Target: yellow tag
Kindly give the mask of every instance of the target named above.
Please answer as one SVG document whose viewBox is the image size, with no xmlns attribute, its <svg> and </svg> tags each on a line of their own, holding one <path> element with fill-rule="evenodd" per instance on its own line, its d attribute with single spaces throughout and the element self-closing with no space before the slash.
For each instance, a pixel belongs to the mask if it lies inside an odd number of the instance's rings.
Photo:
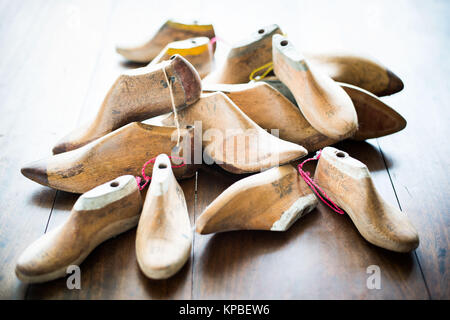
<svg viewBox="0 0 450 320">
<path fill-rule="evenodd" d="M 195 55 L 199 55 L 208 50 L 208 44 L 207 44 L 199 46 L 190 48 L 168 48 L 166 52 L 167 55 L 171 56 L 175 54 L 179 54 L 182 56 Z"/>
<path fill-rule="evenodd" d="M 213 26 L 211 25 L 202 25 L 190 24 L 186 24 L 170 21 L 168 21 L 167 24 L 168 25 L 175 28 L 184 30 L 193 31 L 208 31 L 213 30 Z"/>
</svg>

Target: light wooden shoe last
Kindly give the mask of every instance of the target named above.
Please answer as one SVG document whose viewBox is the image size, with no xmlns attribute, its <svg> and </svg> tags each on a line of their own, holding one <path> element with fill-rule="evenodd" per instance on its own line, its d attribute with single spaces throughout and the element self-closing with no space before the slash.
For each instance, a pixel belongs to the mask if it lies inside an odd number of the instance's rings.
<svg viewBox="0 0 450 320">
<path fill-rule="evenodd" d="M 188 61 L 178 55 L 173 55 L 171 59 L 152 66 L 131 70 L 119 77 L 108 92 L 94 120 L 89 124 L 75 130 L 60 141 L 53 149 L 54 154 L 65 152 L 78 148 L 133 121 L 142 121 L 151 117 L 167 113 L 173 110 L 170 93 L 167 81 L 171 83 L 174 100 L 175 108 L 182 108 L 191 104 L 198 100 L 201 92 L 201 81 L 197 72 Z M 166 79 L 164 71 L 168 75 Z"/>
<path fill-rule="evenodd" d="M 348 54 L 310 54 L 304 53 L 310 63 L 317 67 L 320 71 L 325 73 L 336 81 L 350 84 L 364 89 L 378 96 L 384 96 L 393 94 L 402 90 L 404 86 L 402 80 L 390 70 L 372 59 L 366 57 Z"/>
<path fill-rule="evenodd" d="M 21 169 L 22 174 L 28 178 L 43 185 L 68 192 L 83 193 L 118 176 L 129 174 L 137 176 L 141 174 L 141 169 L 144 163 L 162 153 L 171 154 L 173 150 L 181 157 L 187 157 L 186 162 L 190 161 L 191 151 L 193 144 L 193 129 L 181 129 L 181 144 L 177 148 L 177 129 L 173 127 L 163 127 L 147 125 L 139 122 L 133 122 L 98 139 L 78 149 L 56 155 L 28 164 Z M 177 178 L 186 178 L 195 174 L 195 165 L 190 164 L 174 169 Z"/>
<path fill-rule="evenodd" d="M 375 245 L 386 249 L 398 252 L 408 252 L 414 250 L 419 244 L 419 237 L 417 231 L 409 221 L 406 214 L 402 212 L 397 208 L 385 202 L 376 189 L 366 165 L 355 159 L 350 157 L 347 153 L 331 147 L 323 148 L 315 173 L 315 182 L 326 192 L 330 199 L 347 213 L 360 233 L 366 240 Z"/>
<path fill-rule="evenodd" d="M 304 147 L 309 151 L 314 151 L 338 142 L 320 133 L 311 126 L 301 113 L 298 107 L 277 90 L 270 85 L 264 82 L 251 82 L 246 84 L 204 84 L 203 88 L 203 92 L 215 92 L 219 91 L 225 94 L 251 119 L 262 128 L 267 130 L 278 129 L 278 137 L 283 140 L 289 141 Z"/>
<path fill-rule="evenodd" d="M 362 140 L 380 137 L 395 133 L 404 129 L 407 123 L 403 117 L 373 94 L 361 88 L 345 83 L 338 83 L 344 89 L 351 99 L 355 108 L 358 120 L 358 129 L 351 138 L 354 140 Z M 280 81 L 275 77 L 271 77 L 263 80 L 275 88 L 297 107 L 295 99 L 289 89 Z M 301 143 L 301 141 L 296 142 L 289 139 L 284 139 L 286 140 L 298 143 L 304 145 L 308 150 L 313 151 L 317 150 L 323 147 L 335 143 L 331 139 L 325 140 L 320 140 L 312 146 L 307 142 Z M 280 128 L 280 138 L 282 138 L 282 131 Z M 311 135 L 313 138 L 315 135 Z"/>
<path fill-rule="evenodd" d="M 356 87 L 349 84 L 340 83 L 341 87 L 345 90 L 352 100 L 356 110 L 358 119 L 358 129 L 355 134 L 351 138 L 355 140 L 363 140 L 381 137 L 401 131 L 406 127 L 407 123 L 405 119 L 397 112 L 386 104 L 373 94 L 361 88 Z"/>
<path fill-rule="evenodd" d="M 171 167 L 171 163 L 167 155 L 163 154 L 157 157 L 153 170 L 151 183 L 147 193 L 137 231 L 136 238 L 136 255 L 139 266 L 143 273 L 148 277 L 154 279 L 165 279 L 170 277 L 180 270 L 189 258 L 192 241 L 192 231 L 185 199 L 182 189 L 175 179 Z"/>
<path fill-rule="evenodd" d="M 310 66 L 303 56 L 297 51 L 289 40 L 280 35 L 273 35 L 273 63 L 275 74 L 292 92 L 304 116 L 308 121 L 316 130 L 332 139 L 341 140 L 352 136 L 356 131 L 358 127 L 357 115 L 350 97 L 346 93 L 339 85 L 326 75 L 319 72 Z"/>
<path fill-rule="evenodd" d="M 298 159 L 306 155 L 308 150 L 299 145 L 279 139 L 265 131 L 240 110 L 226 95 L 221 92 L 203 94 L 198 102 L 178 112 L 179 121 L 182 126 L 192 125 L 197 126 L 196 121 L 201 121 L 203 133 L 202 145 L 206 155 L 225 170 L 238 174 L 255 172 Z M 170 116 L 162 121 L 164 125 L 174 125 L 174 115 Z"/>
<path fill-rule="evenodd" d="M 168 44 L 175 41 L 198 37 L 207 37 L 211 39 L 215 37 L 214 27 L 210 24 L 201 24 L 197 21 L 185 22 L 170 20 L 168 20 L 148 42 L 141 46 L 128 48 L 122 47 L 117 47 L 116 51 L 128 60 L 141 63 L 147 63 L 154 59 L 163 49 Z M 213 48 L 215 51 L 215 44 Z"/>
<path fill-rule="evenodd" d="M 130 229 L 137 225 L 142 206 L 142 199 L 134 176 L 127 175 L 119 177 L 95 188 L 82 195 L 76 202 L 66 222 L 42 236 L 28 247 L 19 257 L 16 267 L 16 276 L 24 282 L 33 283 L 50 281 L 65 276 L 67 267 L 71 265 L 79 266 L 92 251 L 96 247 L 104 241 Z"/>
<path fill-rule="evenodd" d="M 198 37 L 189 39 L 172 42 L 167 45 L 151 62 L 150 65 L 154 65 L 166 60 L 170 59 L 171 56 L 178 54 L 183 57 L 192 64 L 199 74 L 201 79 L 209 74 L 213 66 L 214 54 L 210 45 L 210 39 L 206 37 Z"/>
<path fill-rule="evenodd" d="M 270 169 L 235 182 L 221 194 L 205 209 L 196 222 L 196 232 L 203 234 L 236 230 L 260 230 L 285 231 L 297 220 L 314 209 L 318 202 L 317 198 L 298 173 L 294 167 L 289 164 L 283 166 Z"/>
<path fill-rule="evenodd" d="M 211 83 L 232 84 L 247 83 L 252 72 L 256 69 L 272 61 L 272 36 L 275 34 L 280 34 L 282 33 L 280 29 L 277 25 L 271 25 L 260 28 L 247 39 L 236 43 L 231 49 L 224 64 L 205 78 L 203 83 Z"/>
</svg>

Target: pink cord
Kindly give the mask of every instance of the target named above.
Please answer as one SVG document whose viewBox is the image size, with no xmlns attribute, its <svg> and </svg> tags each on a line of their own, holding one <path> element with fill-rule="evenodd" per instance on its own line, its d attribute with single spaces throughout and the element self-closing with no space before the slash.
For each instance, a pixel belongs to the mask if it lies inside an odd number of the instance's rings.
<svg viewBox="0 0 450 320">
<path fill-rule="evenodd" d="M 327 196 L 327 195 L 314 181 L 310 176 L 310 173 L 303 170 L 303 165 L 308 162 L 314 160 L 319 160 L 321 155 L 322 150 L 319 150 L 314 157 L 307 159 L 297 166 L 299 173 L 307 184 L 319 198 L 319 199 L 334 211 L 340 214 L 345 214 L 345 212 Z"/>
<path fill-rule="evenodd" d="M 221 42 L 225 44 L 226 46 L 231 47 L 231 45 L 226 41 L 220 37 L 218 36 L 214 36 L 216 37 L 211 38 L 209 44 L 209 45 L 212 50 L 212 46 L 215 45 L 213 44 L 220 41 Z"/>
<path fill-rule="evenodd" d="M 142 185 L 141 186 L 142 179 L 140 176 L 136 176 L 136 181 L 138 185 L 139 190 L 143 190 L 151 179 L 151 177 L 149 177 L 145 174 L 145 170 L 148 164 L 153 163 L 155 162 L 156 158 L 156 157 L 149 160 L 143 165 L 142 169 L 141 174 L 144 179 L 145 183 Z M 171 167 L 174 168 L 178 168 L 182 167 L 186 165 L 185 160 L 185 159 L 181 157 L 169 156 L 168 157 L 172 159 L 172 158 L 176 159 L 180 159 L 184 162 L 180 165 L 175 165 L 177 166 L 172 165 Z"/>
</svg>

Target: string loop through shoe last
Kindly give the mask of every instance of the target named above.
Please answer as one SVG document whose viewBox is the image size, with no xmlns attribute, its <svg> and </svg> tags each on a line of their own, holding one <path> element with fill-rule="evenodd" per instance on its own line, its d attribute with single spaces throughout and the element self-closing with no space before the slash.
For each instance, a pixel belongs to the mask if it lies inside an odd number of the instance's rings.
<svg viewBox="0 0 450 320">
<path fill-rule="evenodd" d="M 173 55 L 170 59 L 157 64 L 142 68 L 130 70 L 119 76 L 108 92 L 95 118 L 90 123 L 75 130 L 58 142 L 52 152 L 56 154 L 76 149 L 121 127 L 135 121 L 142 121 L 152 117 L 164 114 L 177 109 L 183 108 L 197 101 L 201 93 L 201 81 L 197 72 L 189 62 L 179 55 Z"/>
<path fill-rule="evenodd" d="M 395 252 L 410 252 L 419 246 L 419 237 L 416 230 L 409 220 L 406 214 L 402 212 L 397 208 L 387 203 L 381 196 L 376 189 L 366 165 L 350 156 L 345 152 L 332 147 L 326 147 L 322 151 L 315 173 L 314 181 L 321 187 L 331 200 L 347 213 L 360 233 L 366 240 L 375 245 Z"/>
<path fill-rule="evenodd" d="M 77 193 L 83 193 L 118 176 L 129 174 L 136 176 L 140 175 L 142 166 L 147 160 L 163 153 L 169 154 L 186 159 L 186 165 L 175 169 L 175 176 L 180 179 L 190 177 L 195 174 L 196 168 L 191 159 L 193 154 L 192 149 L 194 145 L 193 127 L 188 129 L 183 128 L 154 126 L 138 122 L 133 122 L 77 149 L 48 157 L 31 163 L 22 167 L 21 171 L 24 176 L 38 183 L 55 189 Z M 180 136 L 179 144 L 176 136 Z"/>
</svg>

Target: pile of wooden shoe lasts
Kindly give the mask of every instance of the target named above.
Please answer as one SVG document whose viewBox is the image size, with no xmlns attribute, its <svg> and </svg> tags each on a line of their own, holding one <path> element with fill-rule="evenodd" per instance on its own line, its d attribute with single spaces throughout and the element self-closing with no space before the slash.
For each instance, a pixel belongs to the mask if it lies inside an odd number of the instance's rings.
<svg viewBox="0 0 450 320">
<path fill-rule="evenodd" d="M 144 275 L 154 279 L 165 279 L 179 271 L 190 256 L 192 231 L 184 194 L 176 179 L 192 178 L 199 166 L 198 155 L 208 164 L 214 163 L 230 173 L 247 175 L 229 187 L 208 206 L 196 221 L 196 232 L 203 234 L 236 230 L 260 230 L 285 231 L 298 219 L 314 209 L 318 202 L 318 195 L 347 213 L 363 237 L 372 244 L 398 252 L 407 252 L 415 249 L 419 244 L 418 233 L 401 211 L 385 202 L 377 191 L 366 166 L 346 153 L 329 146 L 344 139 L 361 140 L 389 135 L 403 129 L 406 125 L 404 118 L 377 97 L 402 91 L 403 83 L 396 75 L 377 62 L 364 57 L 344 55 L 307 54 L 298 50 L 277 25 L 266 26 L 257 30 L 248 38 L 231 47 L 224 63 L 213 69 L 216 38 L 213 26 L 209 24 L 185 23 L 168 20 L 146 44 L 133 48 L 117 48 L 117 52 L 129 60 L 145 64 L 142 68 L 127 71 L 120 75 L 105 96 L 96 116 L 91 122 L 67 135 L 54 147 L 52 156 L 29 164 L 22 168 L 23 175 L 43 185 L 60 190 L 82 194 L 76 202 L 67 221 L 38 239 L 25 250 L 17 262 L 16 274 L 24 283 L 44 282 L 65 276 L 68 265 L 79 265 L 95 247 L 110 238 L 137 226 L 136 253 L 138 263 Z M 314 178 L 307 183 L 291 163 L 322 147 Z M 196 133 L 200 126 L 203 133 L 198 141 Z M 319 189 L 310 189 L 311 183 Z"/>
</svg>

